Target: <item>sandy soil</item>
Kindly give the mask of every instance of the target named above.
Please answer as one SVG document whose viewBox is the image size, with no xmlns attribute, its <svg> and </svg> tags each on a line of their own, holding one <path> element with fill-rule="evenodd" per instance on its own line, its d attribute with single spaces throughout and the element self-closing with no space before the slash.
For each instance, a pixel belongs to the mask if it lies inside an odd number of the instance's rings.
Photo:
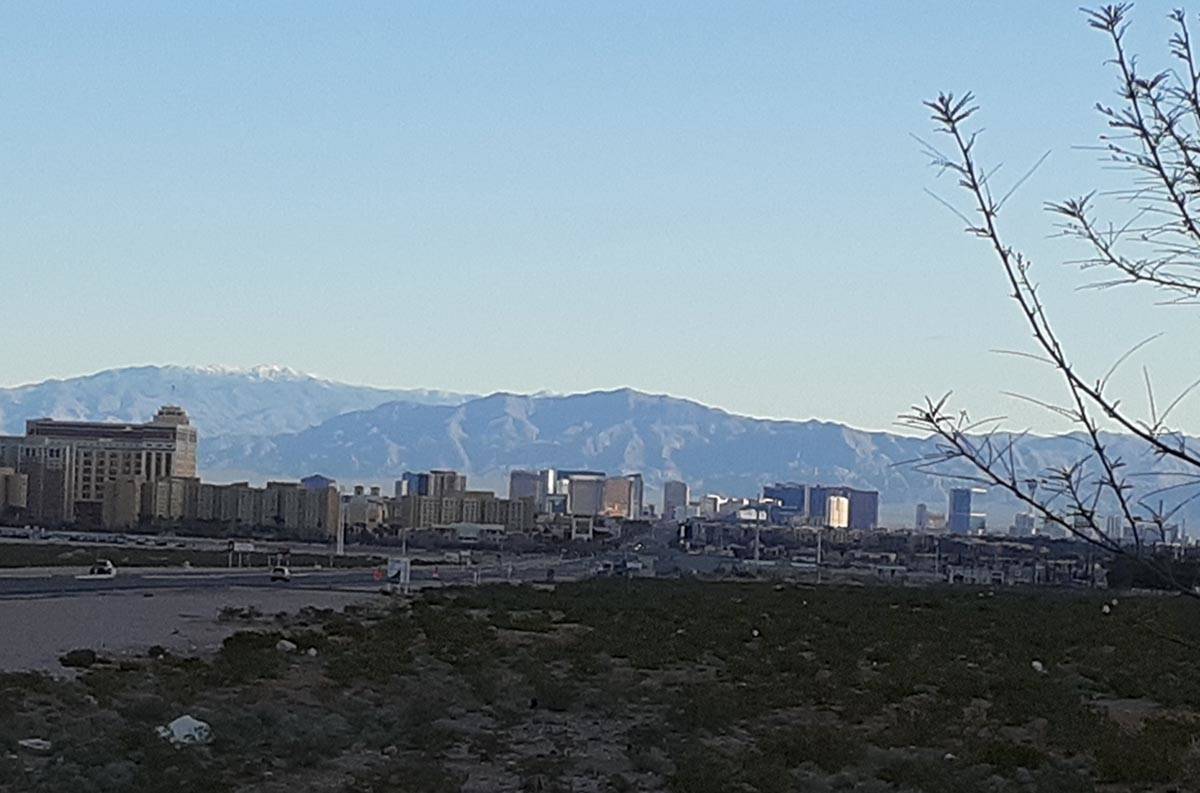
<svg viewBox="0 0 1200 793">
<path fill-rule="evenodd" d="M 62 653 L 75 648 L 91 648 L 111 657 L 142 653 L 155 644 L 177 653 L 202 654 L 215 650 L 226 636 L 243 626 L 238 623 L 217 621 L 218 614 L 225 606 L 253 607 L 268 615 L 284 611 L 293 613 L 306 606 L 337 608 L 372 597 L 365 594 L 304 590 L 229 589 L 221 590 L 173 590 L 150 593 L 133 591 L 28 599 L 5 599 L 0 605 L 0 671 L 39 670 L 67 674 L 57 660 Z"/>
</svg>

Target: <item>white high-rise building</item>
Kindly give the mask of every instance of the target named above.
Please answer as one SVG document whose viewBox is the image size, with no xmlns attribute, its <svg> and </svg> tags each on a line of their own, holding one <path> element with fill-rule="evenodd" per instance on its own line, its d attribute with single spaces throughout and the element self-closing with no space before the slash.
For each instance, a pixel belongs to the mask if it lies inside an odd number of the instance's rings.
<svg viewBox="0 0 1200 793">
<path fill-rule="evenodd" d="M 848 497 L 836 495 L 832 495 L 827 498 L 826 513 L 826 523 L 828 527 L 843 529 L 849 527 L 850 509 L 850 502 Z"/>
</svg>

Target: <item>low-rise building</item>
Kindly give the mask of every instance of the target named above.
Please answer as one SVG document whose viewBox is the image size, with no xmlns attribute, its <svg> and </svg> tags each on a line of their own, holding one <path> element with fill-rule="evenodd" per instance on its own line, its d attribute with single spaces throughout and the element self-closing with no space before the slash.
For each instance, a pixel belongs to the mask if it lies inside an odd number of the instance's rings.
<svg viewBox="0 0 1200 793">
<path fill-rule="evenodd" d="M 112 530 L 123 530 L 135 527 L 139 524 L 142 504 L 142 487 L 145 483 L 141 477 L 129 476 L 118 476 L 106 480 L 103 485 L 102 498 L 102 523 L 105 528 Z"/>
<path fill-rule="evenodd" d="M 0 467 L 0 515 L 11 514 L 23 514 L 27 507 L 28 485 L 28 478 L 26 474 L 20 473 L 11 467 Z"/>
<path fill-rule="evenodd" d="M 396 500 L 392 510 L 391 525 L 397 529 L 412 529 L 442 527 L 462 523 L 476 523 L 492 525 L 502 525 L 509 531 L 528 531 L 533 528 L 536 509 L 533 498 L 507 499 L 498 498 L 493 491 L 464 491 L 436 497 L 416 495 L 403 496 Z"/>
<path fill-rule="evenodd" d="M 387 509 L 380 487 L 371 487 L 369 491 L 363 485 L 357 485 L 352 494 L 346 494 L 342 496 L 342 519 L 345 526 L 363 529 L 375 529 L 385 524 Z"/>
</svg>

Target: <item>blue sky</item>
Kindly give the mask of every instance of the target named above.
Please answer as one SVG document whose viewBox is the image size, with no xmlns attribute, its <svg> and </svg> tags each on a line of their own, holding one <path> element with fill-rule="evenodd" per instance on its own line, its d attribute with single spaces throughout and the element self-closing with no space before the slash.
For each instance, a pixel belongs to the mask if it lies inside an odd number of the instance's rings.
<svg viewBox="0 0 1200 793">
<path fill-rule="evenodd" d="M 1052 155 L 1005 211 L 1004 227 L 1036 260 L 1058 323 L 1084 368 L 1099 375 L 1123 349 L 1157 330 L 1166 333 L 1115 384 L 1139 404 L 1142 362 L 1165 394 L 1196 377 L 1196 310 L 1154 308 L 1153 296 L 1134 291 L 1076 292 L 1084 276 L 1058 263 L 1080 252 L 1055 239 L 1040 202 L 1086 191 L 1112 180 L 1084 150 L 1101 129 L 1091 104 L 1113 96 L 1105 43 L 1071 3 L 510 3 L 211 4 L 1 4 L 0 17 L 0 283 L 4 292 L 0 384 L 8 385 L 138 363 L 281 364 L 352 382 L 479 391 L 572 391 L 624 385 L 685 396 L 757 416 L 830 419 L 881 429 L 921 396 L 955 390 L 957 405 L 1046 431 L 1059 428 L 1046 414 L 1001 396 L 1008 389 L 1054 398 L 1055 380 L 1032 363 L 988 353 L 993 348 L 1030 349 L 995 262 L 923 188 L 954 196 L 949 179 L 938 179 L 910 135 L 930 131 L 921 101 L 941 89 L 974 90 L 983 106 L 984 154 L 1012 180 L 1048 149 Z M 1168 4 L 1142 2 L 1131 41 L 1153 63 L 1164 64 Z M 1177 414 L 1186 429 L 1200 432 L 1200 399 Z"/>
</svg>

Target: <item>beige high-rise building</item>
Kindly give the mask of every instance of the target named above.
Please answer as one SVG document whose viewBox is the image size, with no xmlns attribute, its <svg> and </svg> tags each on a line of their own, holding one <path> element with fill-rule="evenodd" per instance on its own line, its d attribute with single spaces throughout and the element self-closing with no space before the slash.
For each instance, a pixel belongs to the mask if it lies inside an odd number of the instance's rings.
<svg viewBox="0 0 1200 793">
<path fill-rule="evenodd" d="M 197 469 L 196 456 L 197 434 L 183 409 L 177 406 L 163 406 L 151 421 L 144 423 L 122 423 L 61 421 L 47 418 L 27 421 L 25 437 L 0 437 L 0 464 L 10 465 L 28 477 L 27 518 L 46 525 L 78 520 L 99 523 L 104 519 L 104 502 L 107 484 L 132 479 L 153 482 L 172 477 L 195 478 Z"/>
<path fill-rule="evenodd" d="M 605 480 L 603 488 L 603 514 L 607 516 L 629 519 L 641 519 L 643 504 L 643 483 L 641 474 L 628 474 L 622 476 L 609 478 Z"/>
</svg>

